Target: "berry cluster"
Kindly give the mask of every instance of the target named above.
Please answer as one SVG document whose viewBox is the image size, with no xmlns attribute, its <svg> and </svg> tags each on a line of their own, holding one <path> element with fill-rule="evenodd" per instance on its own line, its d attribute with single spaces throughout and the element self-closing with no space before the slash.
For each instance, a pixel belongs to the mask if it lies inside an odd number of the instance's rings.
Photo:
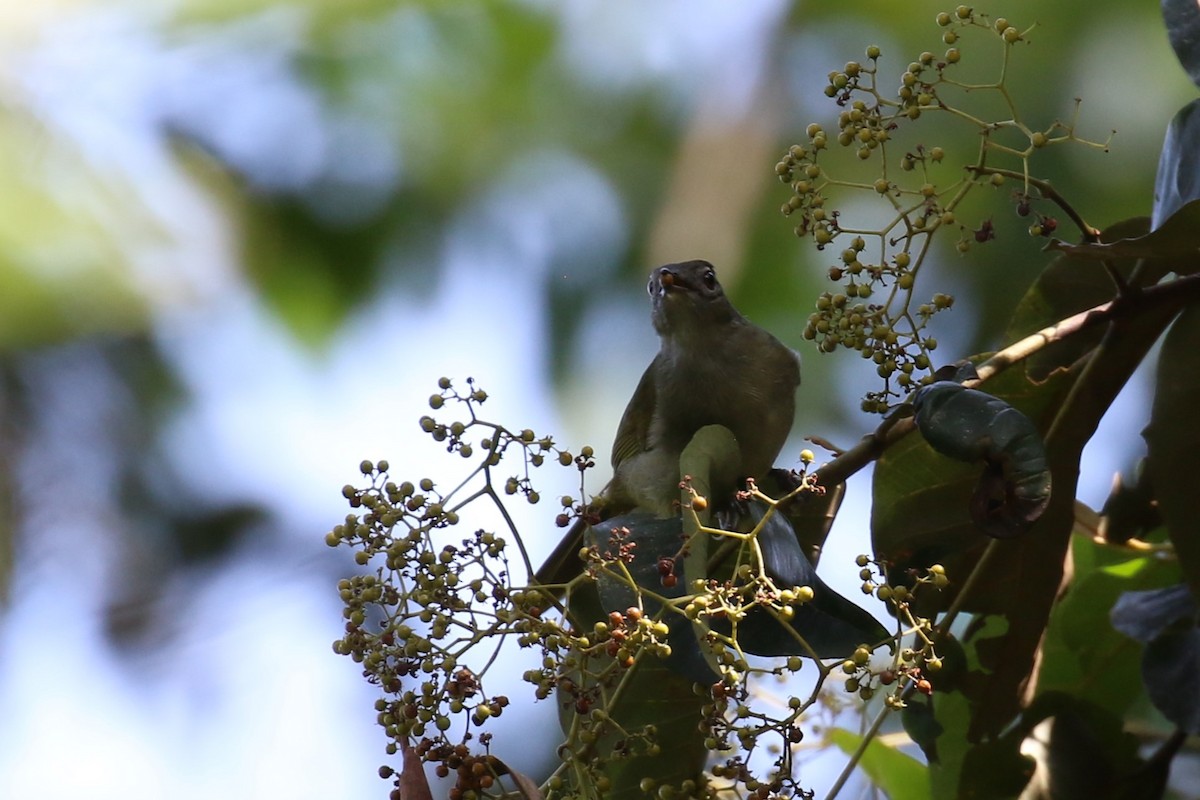
<svg viewBox="0 0 1200 800">
<path fill-rule="evenodd" d="M 953 306 L 953 298 L 940 293 L 923 302 L 913 296 L 917 276 L 929 253 L 933 236 L 950 231 L 960 255 L 996 237 L 991 217 L 970 224 L 960 219 L 964 199 L 977 185 L 1002 186 L 1011 178 L 1023 181 L 1013 198 L 1019 216 L 1037 215 L 1028 232 L 1035 236 L 1052 236 L 1058 220 L 1030 209 L 1036 191 L 1047 197 L 1049 184 L 1031 176 L 1030 159 L 1035 151 L 1059 142 L 1076 141 L 1101 148 L 1107 145 L 1077 139 L 1073 126 L 1057 122 L 1040 131 L 1024 124 L 1004 84 L 1011 49 L 1028 36 L 1001 17 L 990 22 L 967 5 L 936 15 L 946 49 L 940 56 L 928 50 L 909 63 L 890 92 L 880 84 L 880 47 L 867 47 L 865 61 L 852 61 L 829 73 L 825 93 L 839 105 L 836 133 L 814 123 L 806 127 L 806 142 L 792 145 L 775 167 L 776 174 L 792 191 L 780 211 L 795 221 L 795 235 L 812 239 L 819 251 L 845 243 L 827 275 L 839 288 L 821 295 L 804 331 L 826 353 L 844 346 L 875 362 L 884 387 L 865 396 L 863 410 L 881 413 L 931 374 L 936 340 L 926 332 L 933 315 Z M 950 182 L 939 183 L 938 166 L 948 158 L 944 147 L 920 142 L 907 127 L 932 113 L 978 128 L 981 143 L 973 159 L 964 159 L 965 170 L 952 170 Z M 959 44 L 964 33 L 989 30 L 1003 49 L 999 78 L 990 84 L 967 84 L 953 77 L 964 56 Z M 890 219 L 877 229 L 864 229 L 848 223 L 832 203 L 837 192 L 862 192 L 886 202 Z M 977 96 L 986 91 L 998 94 L 1010 116 L 993 122 L 977 117 L 964 108 L 969 92 Z M 829 160 L 836 158 L 834 144 L 851 151 L 874 176 L 857 177 L 852 165 L 830 170 Z M 1014 159 L 1013 168 L 1001 168 L 988 163 L 1000 157 Z"/>
<path fill-rule="evenodd" d="M 509 559 L 516 548 L 528 568 L 519 536 L 509 523 L 512 539 L 484 529 L 461 533 L 467 504 L 481 500 L 501 507 L 506 493 L 537 502 L 528 471 L 550 457 L 583 473 L 593 465 L 589 447 L 575 456 L 529 430 L 514 431 L 477 418 L 475 411 L 487 395 L 473 385 L 460 395 L 445 378 L 429 404 L 440 411 L 449 401 L 468 408 L 467 421 L 444 423 L 424 416 L 420 426 L 452 453 L 479 442 L 479 462 L 472 475 L 484 477 L 483 489 L 468 488 L 469 480 L 446 492 L 431 478 L 400 482 L 390 479 L 387 461 L 361 463 L 366 486 L 342 489 L 352 512 L 325 537 L 329 546 L 348 546 L 364 573 L 341 579 L 337 588 L 343 604 L 344 632 L 332 647 L 359 665 L 365 678 L 381 691 L 374 708 L 391 756 L 410 750 L 454 783 L 448 795 L 456 800 L 502 796 L 507 768 L 490 754 L 489 721 L 504 714 L 510 698 L 487 690 L 490 656 L 503 637 L 540 652 L 541 664 L 523 675 L 538 700 L 553 698 L 568 719 L 561 766 L 546 782 L 547 797 L 564 798 L 610 785 L 613 762 L 663 753 L 658 725 L 626 721 L 620 698 L 640 663 L 670 658 L 673 613 L 688 620 L 719 679 L 696 688 L 704 745 L 719 759 L 707 777 L 672 785 L 649 780 L 656 797 L 783 797 L 810 796 L 796 782 L 796 756 L 804 715 L 822 699 L 821 686 L 838 667 L 815 661 L 815 685 L 808 697 L 788 697 L 785 709 L 757 706 L 751 684 L 760 680 L 778 681 L 801 670 L 806 660 L 796 655 L 764 663 L 747 657 L 739 644 L 736 625 L 749 614 L 770 614 L 784 622 L 815 597 L 811 586 L 780 586 L 765 572 L 756 534 L 701 526 L 698 514 L 708 503 L 694 491 L 684 510 L 697 537 L 721 537 L 736 545 L 719 578 L 694 578 L 685 595 L 668 597 L 632 581 L 629 568 L 638 546 L 627 528 L 612 529 L 608 542 L 583 549 L 587 577 L 625 583 L 635 602 L 596 621 L 580 621 L 544 589 L 514 581 Z M 900 675 L 917 682 L 936 669 L 930 622 L 906 615 L 908 597 L 925 582 L 941 588 L 946 578 L 937 567 L 915 578 L 911 588 L 878 586 L 864 574 L 864 588 L 894 606 L 916 637 L 888 671 L 872 676 L 866 644 L 848 660 L 859 697 Z M 811 451 L 804 451 L 794 493 L 818 493 Z M 492 478 L 506 455 L 522 459 L 525 475 Z M 661 585 L 671 589 L 680 579 L 669 556 L 657 566 Z M 776 505 L 750 481 L 740 498 Z M 386 765 L 379 774 L 394 781 L 398 798 L 402 776 Z M 562 498 L 566 517 L 585 512 L 569 497 Z"/>
<path fill-rule="evenodd" d="M 891 610 L 907 631 L 913 635 L 913 646 L 896 649 L 891 663 L 879 670 L 871 666 L 871 651 L 865 646 L 859 648 L 839 666 L 845 677 L 845 692 L 858 695 L 864 701 L 870 700 L 880 687 L 893 687 L 884 701 L 891 708 L 903 708 L 906 693 L 914 690 L 927 695 L 932 693 L 933 685 L 929 677 L 943 668 L 942 660 L 935 650 L 937 637 L 933 620 L 914 615 L 911 605 L 915 592 L 929 591 L 922 586 L 941 591 L 950 585 L 943 565 L 937 564 L 911 575 L 912 587 L 901 584 L 890 585 L 883 580 L 884 566 L 861 553 L 855 560 L 859 566 L 863 594 L 873 595 L 890 606 Z"/>
</svg>

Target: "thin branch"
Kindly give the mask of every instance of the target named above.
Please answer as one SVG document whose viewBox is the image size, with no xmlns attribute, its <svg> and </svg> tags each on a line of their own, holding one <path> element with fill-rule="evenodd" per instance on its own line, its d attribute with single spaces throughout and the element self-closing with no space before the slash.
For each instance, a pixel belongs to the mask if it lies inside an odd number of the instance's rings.
<svg viewBox="0 0 1200 800">
<path fill-rule="evenodd" d="M 1031 177 L 1023 173 L 1006 169 L 981 166 L 968 166 L 967 170 L 979 175 L 988 175 L 995 174 L 1025 182 L 1037 189 L 1042 198 L 1052 201 L 1066 214 L 1079 229 L 1085 240 L 1089 242 L 1100 242 L 1100 231 L 1087 223 L 1073 206 L 1055 190 L 1049 181 Z"/>
<path fill-rule="evenodd" d="M 1200 296 L 1200 272 L 1153 286 L 1101 304 L 1063 319 L 1006 347 L 977 366 L 978 378 L 963 383 L 970 388 L 977 387 L 1006 369 L 1025 360 L 1047 346 L 1109 321 L 1165 304 L 1177 303 L 1181 305 Z M 819 485 L 832 486 L 845 480 L 882 455 L 886 449 L 910 433 L 916 427 L 912 418 L 893 415 L 883 420 L 875 431 L 864 436 L 858 443 L 818 469 L 815 474 Z"/>
</svg>

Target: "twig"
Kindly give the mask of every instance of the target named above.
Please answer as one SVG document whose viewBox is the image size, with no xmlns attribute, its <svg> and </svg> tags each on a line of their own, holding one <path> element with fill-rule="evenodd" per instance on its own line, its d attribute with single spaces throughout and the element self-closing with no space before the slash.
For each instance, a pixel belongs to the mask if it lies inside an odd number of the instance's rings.
<svg viewBox="0 0 1200 800">
<path fill-rule="evenodd" d="M 990 175 L 994 174 L 1022 181 L 1038 190 L 1042 198 L 1052 201 L 1066 214 L 1079 229 L 1085 240 L 1089 242 L 1099 242 L 1101 232 L 1087 223 L 1082 217 L 1053 187 L 1049 181 L 1031 177 L 1022 172 L 1018 172 L 1011 170 L 978 165 L 968 166 L 967 170 L 978 175 Z"/>
<path fill-rule="evenodd" d="M 978 378 L 963 382 L 966 387 L 977 387 L 1006 369 L 1026 359 L 1047 346 L 1101 324 L 1163 304 L 1182 303 L 1200 295 L 1200 272 L 1147 288 L 1101 304 L 1063 319 L 1006 347 L 977 366 Z M 883 451 L 910 433 L 916 426 L 911 418 L 888 417 L 874 431 L 864 436 L 858 443 L 818 469 L 815 474 L 819 485 L 832 486 L 845 480 L 882 455 Z"/>
</svg>

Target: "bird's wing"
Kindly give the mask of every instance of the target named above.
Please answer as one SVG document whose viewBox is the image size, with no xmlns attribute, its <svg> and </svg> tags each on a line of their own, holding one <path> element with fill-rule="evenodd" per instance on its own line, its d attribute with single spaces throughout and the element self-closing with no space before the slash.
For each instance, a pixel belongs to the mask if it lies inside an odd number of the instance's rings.
<svg viewBox="0 0 1200 800">
<path fill-rule="evenodd" d="M 649 431 L 656 405 L 656 388 L 653 376 L 660 357 L 656 356 L 644 372 L 622 416 L 613 444 L 611 462 L 614 469 L 624 460 L 648 449 Z"/>
</svg>

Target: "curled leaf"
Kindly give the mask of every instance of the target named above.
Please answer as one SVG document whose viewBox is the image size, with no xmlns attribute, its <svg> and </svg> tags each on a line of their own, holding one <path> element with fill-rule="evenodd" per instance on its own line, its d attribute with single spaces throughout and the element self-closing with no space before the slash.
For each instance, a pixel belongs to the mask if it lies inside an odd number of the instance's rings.
<svg viewBox="0 0 1200 800">
<path fill-rule="evenodd" d="M 996 538 L 1010 538 L 1023 532 L 1042 515 L 1050 499 L 1051 477 L 1041 436 L 1030 419 L 1001 399 L 950 381 L 938 381 L 919 390 L 913 401 L 916 423 L 924 438 L 935 451 L 956 460 L 970 463 L 983 461 L 985 466 L 970 502 L 972 520 L 985 533 Z"/>
</svg>

